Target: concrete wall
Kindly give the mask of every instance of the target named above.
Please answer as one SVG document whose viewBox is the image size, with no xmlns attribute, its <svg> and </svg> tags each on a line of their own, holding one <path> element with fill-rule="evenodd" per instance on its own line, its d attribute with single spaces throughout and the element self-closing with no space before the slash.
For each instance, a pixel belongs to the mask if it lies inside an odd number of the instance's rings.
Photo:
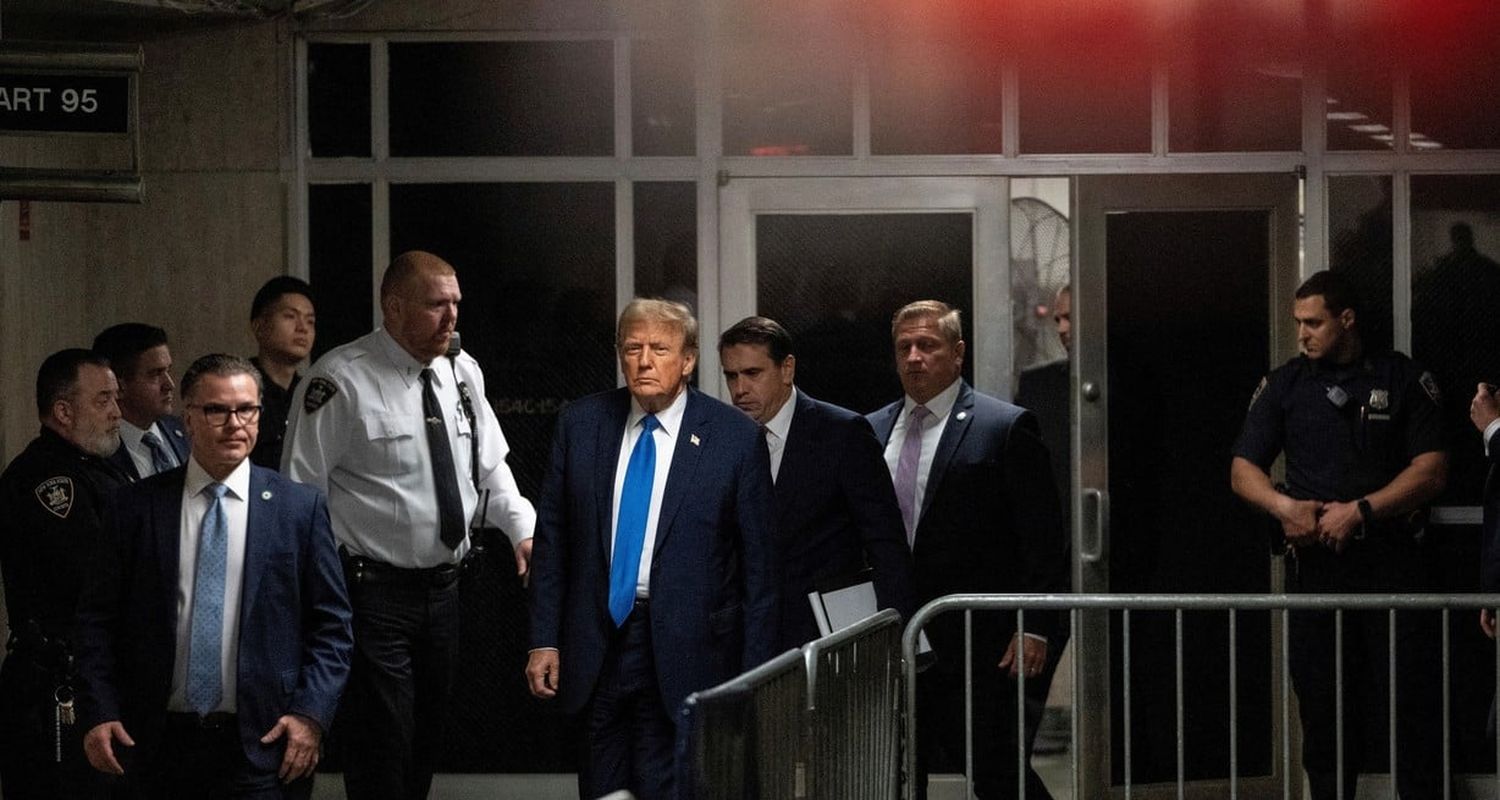
<svg viewBox="0 0 1500 800">
<path fill-rule="evenodd" d="M 252 352 L 247 316 L 250 298 L 263 280 L 286 271 L 286 237 L 291 39 L 285 23 L 259 22 L 168 30 L 131 25 L 75 22 L 66 31 L 24 19 L 6 20 L 5 37 L 140 42 L 146 56 L 140 91 L 145 202 L 140 205 L 31 203 L 29 241 L 18 241 L 18 203 L 0 203 L 0 378 L 0 444 L 7 462 L 34 436 L 37 424 L 32 399 L 36 367 L 47 354 L 67 346 L 87 346 L 97 331 L 116 322 L 138 319 L 167 329 L 179 373 L 193 357 L 210 351 Z M 0 161 L 43 166 L 48 153 L 31 142 L 24 147 L 0 145 Z M 61 142 L 56 151 L 76 156 L 77 142 Z"/>
</svg>

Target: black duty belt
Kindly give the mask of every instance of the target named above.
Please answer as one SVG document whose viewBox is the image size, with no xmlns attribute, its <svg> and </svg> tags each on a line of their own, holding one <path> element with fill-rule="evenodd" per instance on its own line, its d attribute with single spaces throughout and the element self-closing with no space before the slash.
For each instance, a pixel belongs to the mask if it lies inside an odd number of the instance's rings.
<svg viewBox="0 0 1500 800">
<path fill-rule="evenodd" d="M 424 568 L 404 568 L 350 553 L 340 548 L 346 571 L 351 583 L 383 584 L 422 587 L 443 588 L 456 582 L 460 576 L 460 565 L 448 564 Z"/>
</svg>

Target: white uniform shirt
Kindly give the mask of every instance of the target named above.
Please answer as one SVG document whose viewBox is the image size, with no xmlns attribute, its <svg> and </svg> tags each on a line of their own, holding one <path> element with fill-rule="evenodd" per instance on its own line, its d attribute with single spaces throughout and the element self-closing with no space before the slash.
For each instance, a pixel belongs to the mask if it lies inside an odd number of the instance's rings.
<svg viewBox="0 0 1500 800">
<path fill-rule="evenodd" d="M 172 711 L 192 711 L 184 696 L 191 637 L 192 606 L 202 525 L 213 498 L 203 490 L 215 480 L 194 460 L 190 458 L 185 477 L 179 528 L 179 554 L 176 602 L 177 618 L 174 662 L 168 708 Z M 212 711 L 236 712 L 236 702 L 239 628 L 248 515 L 248 499 L 251 465 L 247 458 L 222 482 L 228 489 L 222 500 L 228 525 L 226 570 L 222 612 L 221 675 L 222 694 L 219 703 Z"/>
<path fill-rule="evenodd" d="M 649 596 L 650 573 L 664 492 L 676 444 L 679 440 L 688 393 L 684 388 L 667 408 L 656 414 L 659 425 L 653 434 L 655 449 L 655 465 L 652 490 L 636 584 L 636 597 L 645 598 Z M 637 442 L 644 429 L 641 423 L 647 413 L 632 397 L 616 469 L 612 504 L 610 557 L 612 561 L 624 483 L 630 458 Z"/>
<path fill-rule="evenodd" d="M 437 504 L 424 420 L 421 370 L 428 367 L 411 356 L 382 328 L 325 354 L 305 375 L 292 399 L 281 471 L 291 478 L 326 490 L 334 535 L 352 553 L 408 569 L 457 563 L 469 549 L 468 538 L 454 550 L 441 544 Z M 502 529 L 514 544 L 532 536 L 537 515 L 531 503 L 522 496 L 506 460 L 508 445 L 485 395 L 483 375 L 475 359 L 462 351 L 453 361 L 443 356 L 431 362 L 434 391 L 443 410 L 466 519 L 475 520 L 482 513 L 486 525 Z M 474 433 L 461 405 L 458 381 L 468 385 L 478 428 L 480 487 L 489 490 L 489 503 L 483 510 L 471 476 L 471 443 Z M 308 392 L 314 392 L 313 410 L 308 410 Z"/>
<path fill-rule="evenodd" d="M 923 429 L 920 454 L 915 480 L 916 489 L 913 507 L 915 516 L 914 525 L 919 521 L 931 468 L 937 448 L 958 395 L 962 379 L 957 379 L 948 387 L 924 404 L 930 413 Z M 918 404 L 907 395 L 885 448 L 884 455 L 893 480 L 897 471 L 900 454 L 911 419 L 911 411 Z"/>
</svg>

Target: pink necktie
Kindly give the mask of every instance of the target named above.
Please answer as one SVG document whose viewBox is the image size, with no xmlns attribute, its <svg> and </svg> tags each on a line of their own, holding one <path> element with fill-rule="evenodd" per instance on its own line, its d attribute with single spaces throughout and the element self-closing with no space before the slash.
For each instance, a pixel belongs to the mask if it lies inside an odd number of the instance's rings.
<svg viewBox="0 0 1500 800">
<path fill-rule="evenodd" d="M 910 413 L 907 427 L 898 460 L 894 484 L 898 500 L 903 516 L 909 545 L 913 544 L 919 510 L 916 504 L 917 472 L 921 454 L 923 429 L 930 412 L 924 405 L 916 405 Z"/>
</svg>

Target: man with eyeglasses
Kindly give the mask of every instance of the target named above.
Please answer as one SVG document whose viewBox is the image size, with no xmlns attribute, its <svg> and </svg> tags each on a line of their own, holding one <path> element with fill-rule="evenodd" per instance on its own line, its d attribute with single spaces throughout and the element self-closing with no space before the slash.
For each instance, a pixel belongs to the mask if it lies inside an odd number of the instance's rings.
<svg viewBox="0 0 1500 800">
<path fill-rule="evenodd" d="M 186 465 L 133 484 L 116 496 L 96 566 L 76 619 L 79 678 L 78 723 L 86 733 L 83 752 L 97 771 L 123 776 L 130 797 L 309 798 L 323 732 L 328 728 L 348 674 L 352 648 L 349 603 L 323 493 L 248 462 L 260 418 L 260 375 L 247 360 L 227 355 L 209 355 L 192 363 L 182 380 L 191 453 Z"/>
<path fill-rule="evenodd" d="M 283 457 L 283 474 L 327 490 L 335 534 L 342 547 L 355 615 L 356 650 L 340 737 L 346 746 L 345 783 L 349 798 L 426 798 L 443 740 L 443 720 L 458 661 L 460 609 L 458 587 L 459 565 L 471 549 L 470 528 L 488 524 L 504 530 L 514 547 L 519 574 L 527 571 L 536 512 L 520 492 L 506 460 L 508 445 L 484 393 L 484 378 L 476 360 L 453 347 L 461 291 L 454 267 L 434 254 L 412 251 L 396 257 L 381 282 L 382 327 L 321 357 L 309 370 L 294 397 Z"/>
</svg>

